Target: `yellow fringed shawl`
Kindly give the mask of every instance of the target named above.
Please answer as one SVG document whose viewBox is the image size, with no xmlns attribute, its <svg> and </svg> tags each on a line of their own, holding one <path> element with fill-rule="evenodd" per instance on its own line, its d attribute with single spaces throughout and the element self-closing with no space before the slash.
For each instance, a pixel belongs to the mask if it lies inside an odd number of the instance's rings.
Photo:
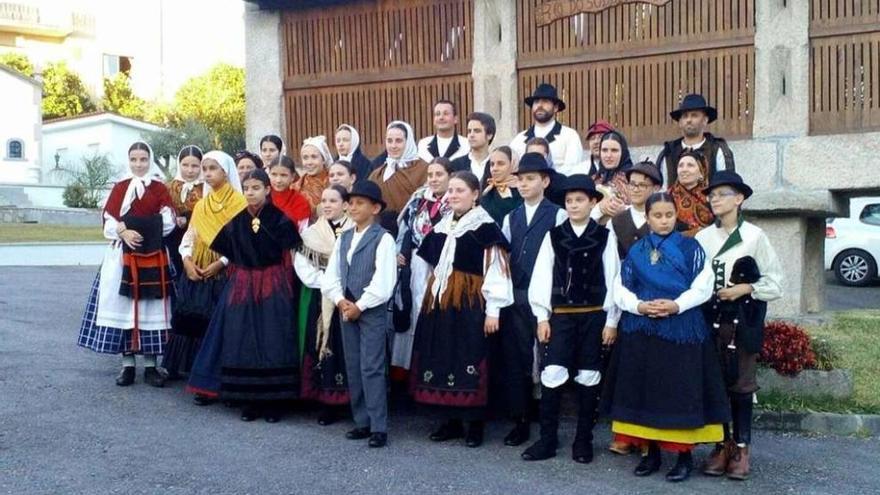
<svg viewBox="0 0 880 495">
<path fill-rule="evenodd" d="M 193 262 L 200 267 L 205 267 L 212 262 L 217 259 L 217 254 L 210 250 L 210 246 L 222 228 L 239 213 L 246 208 L 247 204 L 243 195 L 237 191 L 228 182 L 197 202 L 193 210 L 191 224 L 197 233 L 193 248 Z"/>
</svg>

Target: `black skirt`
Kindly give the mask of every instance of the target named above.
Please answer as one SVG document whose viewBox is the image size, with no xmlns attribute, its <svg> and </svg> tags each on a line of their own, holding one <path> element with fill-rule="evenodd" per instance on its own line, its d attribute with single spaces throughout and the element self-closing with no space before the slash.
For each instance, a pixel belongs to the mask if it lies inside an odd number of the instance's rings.
<svg viewBox="0 0 880 495">
<path fill-rule="evenodd" d="M 308 292 L 308 314 L 305 321 L 305 339 L 302 372 L 302 398 L 314 400 L 327 405 L 343 405 L 349 403 L 349 393 L 342 339 L 341 324 L 338 310 L 334 310 L 329 331 L 330 337 L 329 347 L 331 353 L 321 358 L 317 349 L 317 325 L 321 310 L 321 291 L 301 287 L 303 296 Z M 300 297 L 301 309 L 306 297 Z"/>
<path fill-rule="evenodd" d="M 226 274 L 222 272 L 216 276 L 206 281 L 195 282 L 188 279 L 184 273 L 176 283 L 173 314 L 171 322 L 172 327 L 161 366 L 171 373 L 189 373 L 196 356 L 201 346 L 201 342 L 209 325 L 211 317 L 227 281 Z"/>
</svg>

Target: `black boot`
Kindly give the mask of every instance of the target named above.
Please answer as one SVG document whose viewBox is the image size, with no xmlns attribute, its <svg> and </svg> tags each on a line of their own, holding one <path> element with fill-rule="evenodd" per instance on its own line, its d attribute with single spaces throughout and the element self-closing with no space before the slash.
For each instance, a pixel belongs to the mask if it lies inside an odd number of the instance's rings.
<svg viewBox="0 0 880 495">
<path fill-rule="evenodd" d="M 475 448 L 481 446 L 484 438 L 484 421 L 470 421 L 465 439 L 465 443 L 468 448 Z"/>
<path fill-rule="evenodd" d="M 593 459 L 593 448 L 592 444 L 593 436 L 592 432 L 596 422 L 599 392 L 599 386 L 592 386 L 588 387 L 577 385 L 579 405 L 578 419 L 575 439 L 572 448 L 572 459 L 579 463 L 590 463 Z"/>
<path fill-rule="evenodd" d="M 135 380 L 136 371 L 134 366 L 124 366 L 115 381 L 116 385 L 121 386 L 129 386 L 133 384 Z"/>
<path fill-rule="evenodd" d="M 670 482 L 681 482 L 687 480 L 693 468 L 693 460 L 692 453 L 690 451 L 679 453 L 676 463 L 670 471 L 666 475 L 666 480 Z"/>
<path fill-rule="evenodd" d="M 648 476 L 659 470 L 662 462 L 661 455 L 658 445 L 652 441 L 649 445 L 647 453 L 643 454 L 640 462 L 634 470 L 634 474 L 637 476 Z"/>
<path fill-rule="evenodd" d="M 163 388 L 166 380 L 164 375 L 154 366 L 144 367 L 144 382 L 154 387 Z"/>
<path fill-rule="evenodd" d="M 371 432 L 369 427 L 356 427 L 346 433 L 346 438 L 352 440 L 360 440 L 369 438 L 371 436 Z"/>
<path fill-rule="evenodd" d="M 744 444 L 748 445 L 751 444 L 751 431 L 753 408 L 752 393 L 732 393 L 730 395 L 733 429 L 733 439 L 736 444 L 740 445 Z"/>
<path fill-rule="evenodd" d="M 429 435 L 430 440 L 437 442 L 441 442 L 464 437 L 465 433 L 462 421 L 458 419 L 450 419 Z"/>
<path fill-rule="evenodd" d="M 543 460 L 555 457 L 558 446 L 558 421 L 560 410 L 561 387 L 553 388 L 542 386 L 542 395 L 540 403 L 540 439 L 524 451 L 521 456 L 524 460 L 531 461 Z"/>
<path fill-rule="evenodd" d="M 530 424 L 528 419 L 523 418 L 518 420 L 517 420 L 513 428 L 504 439 L 504 444 L 508 446 L 518 446 L 529 440 L 530 436 Z"/>
</svg>

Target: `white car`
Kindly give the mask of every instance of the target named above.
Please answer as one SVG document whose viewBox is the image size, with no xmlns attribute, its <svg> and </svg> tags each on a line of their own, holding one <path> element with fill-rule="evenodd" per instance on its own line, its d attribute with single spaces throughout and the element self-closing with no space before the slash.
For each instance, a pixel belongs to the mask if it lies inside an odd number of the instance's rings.
<svg viewBox="0 0 880 495">
<path fill-rule="evenodd" d="M 841 284 L 849 286 L 865 286 L 880 275 L 878 271 L 878 261 L 880 261 L 880 197 L 859 197 L 850 199 L 850 217 L 833 218 L 826 221 L 825 257 L 825 270 L 833 270 L 837 279 Z"/>
</svg>

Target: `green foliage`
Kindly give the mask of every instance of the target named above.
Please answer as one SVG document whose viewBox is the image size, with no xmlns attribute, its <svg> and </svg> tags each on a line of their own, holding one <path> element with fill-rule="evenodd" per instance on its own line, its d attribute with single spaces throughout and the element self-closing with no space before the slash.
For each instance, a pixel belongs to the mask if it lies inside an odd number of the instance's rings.
<svg viewBox="0 0 880 495">
<path fill-rule="evenodd" d="M 68 68 L 65 62 L 58 62 L 47 65 L 43 74 L 43 97 L 42 106 L 44 119 L 73 116 L 92 111 L 96 108 L 85 86 L 79 76 Z"/>
<path fill-rule="evenodd" d="M 217 64 L 204 74 L 190 79 L 179 89 L 174 98 L 174 111 L 168 118 L 171 126 L 180 127 L 187 120 L 194 120 L 203 124 L 212 134 L 214 138 L 212 148 L 217 148 L 232 152 L 244 148 L 245 118 L 245 79 L 244 70 L 227 64 Z"/>
<path fill-rule="evenodd" d="M 90 208 L 97 208 L 101 201 L 104 190 L 112 181 L 115 170 L 107 155 L 97 153 L 90 157 L 82 156 L 81 166 L 64 170 L 70 178 L 70 182 L 63 192 L 63 200 L 65 205 L 69 207 Z"/>
<path fill-rule="evenodd" d="M 33 77 L 34 73 L 34 67 L 27 56 L 23 54 L 12 52 L 8 52 L 6 53 L 0 54 L 0 64 L 5 65 L 28 77 Z"/>
<path fill-rule="evenodd" d="M 129 76 L 123 72 L 119 72 L 112 78 L 105 78 L 103 82 L 103 96 L 101 102 L 101 108 L 106 111 L 113 112 L 128 117 L 138 119 L 145 119 L 147 102 L 135 95 L 131 87 Z"/>
<path fill-rule="evenodd" d="M 840 359 L 838 351 L 831 343 L 828 339 L 819 337 L 812 337 L 811 344 L 816 360 L 816 369 L 825 371 L 829 371 L 835 369 Z"/>
<path fill-rule="evenodd" d="M 181 148 L 188 145 L 196 145 L 206 151 L 214 148 L 214 134 L 202 123 L 191 119 L 183 121 L 180 125 L 174 125 L 159 131 L 145 133 L 143 137 L 146 142 L 150 143 L 154 154 L 154 161 L 168 179 L 172 178 L 175 172 L 171 166 L 171 158 L 176 157 Z"/>
</svg>

